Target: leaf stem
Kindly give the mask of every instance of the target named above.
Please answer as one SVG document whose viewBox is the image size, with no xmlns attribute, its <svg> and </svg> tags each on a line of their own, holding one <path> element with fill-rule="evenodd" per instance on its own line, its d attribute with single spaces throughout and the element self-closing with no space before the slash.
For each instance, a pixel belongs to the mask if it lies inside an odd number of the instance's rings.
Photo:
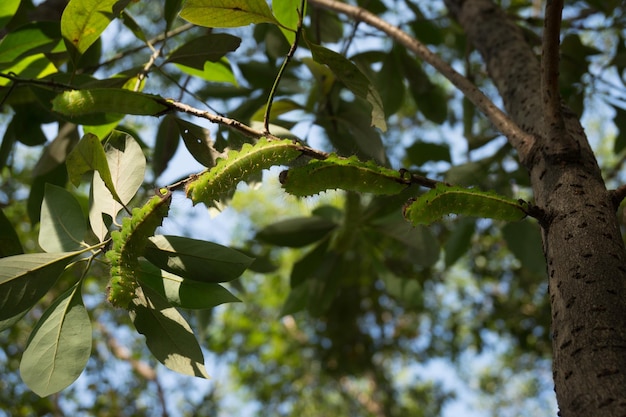
<svg viewBox="0 0 626 417">
<path fill-rule="evenodd" d="M 271 110 L 274 98 L 276 94 L 280 80 L 285 71 L 288 64 L 294 55 L 297 49 L 301 33 L 303 21 L 304 9 L 306 0 L 301 0 L 300 8 L 297 9 L 298 15 L 298 22 L 293 43 L 283 61 L 269 94 L 264 117 L 264 130 L 266 134 L 270 133 L 269 127 L 271 115 Z"/>
</svg>

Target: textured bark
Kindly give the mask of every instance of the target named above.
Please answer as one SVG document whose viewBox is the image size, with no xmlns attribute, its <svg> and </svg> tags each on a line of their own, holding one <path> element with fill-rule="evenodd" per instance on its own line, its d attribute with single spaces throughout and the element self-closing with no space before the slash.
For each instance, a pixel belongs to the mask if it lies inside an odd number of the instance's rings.
<svg viewBox="0 0 626 417">
<path fill-rule="evenodd" d="M 550 120 L 544 120 L 539 61 L 525 41 L 521 32 L 491 0 L 444 0 L 451 14 L 462 26 L 471 42 L 482 55 L 490 75 L 502 96 L 507 113 L 522 128 L 537 139 L 531 151 L 518 149 L 519 159 L 529 171 L 536 205 L 546 213 L 542 220 L 544 250 L 547 262 L 552 318 L 553 373 L 560 415 L 567 417 L 581 417 L 626 416 L 626 253 L 616 217 L 612 194 L 606 190 L 599 168 L 578 118 L 566 109 L 562 112 L 565 128 L 558 136 L 549 128 Z"/>
</svg>

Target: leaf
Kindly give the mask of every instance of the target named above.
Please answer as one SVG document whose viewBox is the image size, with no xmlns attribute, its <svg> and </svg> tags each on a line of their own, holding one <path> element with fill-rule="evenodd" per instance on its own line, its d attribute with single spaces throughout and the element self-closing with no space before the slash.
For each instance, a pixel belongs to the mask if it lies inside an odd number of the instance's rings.
<svg viewBox="0 0 626 417">
<path fill-rule="evenodd" d="M 14 16 L 20 4 L 20 0 L 3 0 L 0 4 L 0 28 L 3 28 Z"/>
<path fill-rule="evenodd" d="M 166 61 L 176 63 L 200 70 L 204 69 L 205 61 L 218 62 L 226 53 L 234 51 L 238 48 L 241 42 L 241 38 L 231 35 L 223 33 L 214 33 L 199 37 L 187 42 L 172 52 Z"/>
<path fill-rule="evenodd" d="M 0 258 L 0 320 L 10 318 L 30 309 L 54 284 L 61 273 L 69 263 L 79 252 L 39 253 L 17 255 Z"/>
<path fill-rule="evenodd" d="M 524 268 L 539 276 L 545 276 L 546 272 L 546 264 L 544 255 L 542 249 L 541 234 L 537 223 L 533 222 L 526 222 L 522 223 L 509 223 L 502 228 L 503 235 L 509 249 L 521 263 Z"/>
<path fill-rule="evenodd" d="M 0 43 L 0 64 L 10 64 L 14 63 L 20 58 L 26 55 L 31 55 L 44 52 L 49 52 L 56 48 L 61 41 L 61 35 L 58 24 L 53 22 L 35 22 L 21 26 L 18 30 L 9 33 L 4 37 Z M 5 6 L 4 2 L 0 7 L 0 14 Z"/>
<path fill-rule="evenodd" d="M 256 234 L 256 238 L 264 242 L 279 246 L 294 247 L 302 247 L 315 242 L 321 239 L 337 227 L 336 223 L 321 217 L 315 216 L 309 217 L 297 217 L 277 222 L 265 227 Z"/>
<path fill-rule="evenodd" d="M 79 282 L 73 287 L 62 295 L 48 308 L 35 327 L 22 358 L 20 366 L 20 374 L 25 383 L 37 394 L 42 397 L 61 391 L 77 379 L 86 365 L 91 352 L 92 340 L 92 332 L 90 320 L 82 301 Z"/>
<path fill-rule="evenodd" d="M 265 0 L 186 0 L 180 13 L 180 17 L 192 23 L 200 26 L 221 28 L 232 27 L 246 26 L 250 24 L 265 23 L 279 24 L 270 9 Z"/>
<path fill-rule="evenodd" d="M 307 44 L 311 50 L 315 61 L 319 63 L 327 65 L 341 82 L 357 96 L 366 100 L 371 105 L 372 109 L 371 115 L 372 119 L 371 125 L 385 131 L 386 128 L 385 116 L 381 98 L 374 86 L 360 70 L 356 65 L 342 55 L 319 45 L 307 42 Z"/>
<path fill-rule="evenodd" d="M 290 277 L 290 285 L 292 289 L 294 289 L 306 281 L 316 270 L 322 264 L 328 250 L 330 242 L 330 239 L 324 239 L 310 251 L 300 259 L 293 265 Z"/>
<path fill-rule="evenodd" d="M 63 188 L 50 184 L 45 185 L 44 197 L 41 209 L 40 228 L 38 242 L 41 248 L 47 252 L 67 252 L 77 250 L 81 248 L 81 244 L 87 231 L 86 220 L 80 205 L 74 196 Z"/>
<path fill-rule="evenodd" d="M 176 119 L 173 115 L 167 115 L 162 119 L 157 132 L 152 159 L 152 168 L 155 178 L 157 178 L 166 170 L 178 147 L 180 141 L 180 137 L 177 124 Z"/>
<path fill-rule="evenodd" d="M 22 254 L 23 252 L 22 246 L 20 242 L 19 237 L 3 210 L 0 209 L 0 258 L 15 255 Z"/>
<path fill-rule="evenodd" d="M 470 242 L 475 230 L 476 223 L 474 219 L 463 218 L 453 224 L 453 230 L 446 243 L 444 251 L 445 253 L 445 262 L 446 266 L 451 266 L 462 256 L 467 253 L 470 247 Z"/>
<path fill-rule="evenodd" d="M 154 356 L 168 368 L 183 374 L 205 378 L 209 378 L 204 365 L 204 357 L 192 330 L 187 322 L 176 309 L 149 287 L 145 286 L 137 288 L 137 296 L 130 305 L 129 315 L 138 332 L 146 336 L 146 344 Z"/>
<path fill-rule="evenodd" d="M 515 221 L 523 219 L 526 215 L 524 208 L 520 202 L 490 191 L 488 192 L 475 189 L 469 189 L 453 186 L 438 184 L 436 188 L 429 191 L 409 202 L 404 208 L 404 217 L 414 225 L 427 225 L 439 220 L 445 215 L 451 213 L 467 216 L 489 218 L 496 220 Z"/>
<path fill-rule="evenodd" d="M 237 86 L 237 81 L 234 75 L 230 64 L 226 58 L 223 58 L 216 62 L 209 62 L 211 61 L 204 62 L 203 68 L 199 70 L 194 68 L 179 64 L 174 64 L 178 69 L 185 73 L 212 83 L 228 83 Z"/>
<path fill-rule="evenodd" d="M 65 8 L 61 18 L 61 32 L 66 41 L 67 49 L 72 51 L 71 56 L 74 62 L 98 39 L 104 30 L 109 24 L 129 2 L 131 0 L 71 0 Z"/>
<path fill-rule="evenodd" d="M 174 306 L 190 309 L 208 309 L 224 303 L 240 302 L 240 300 L 219 284 L 213 283 L 208 283 L 186 279 L 180 277 L 163 270 L 146 261 L 140 261 L 137 278 L 141 283 L 149 286 L 161 296 Z"/>
<path fill-rule="evenodd" d="M 176 236 L 157 235 L 150 238 L 150 242 L 145 250 L 144 255 L 148 260 L 158 267 L 184 278 L 207 283 L 227 282 L 240 276 L 254 260 L 253 259 L 233 249 L 211 242 Z"/>
<path fill-rule="evenodd" d="M 276 18 L 283 25 L 279 28 L 289 43 L 292 44 L 295 40 L 295 31 L 297 27 L 299 18 L 298 13 L 299 4 L 292 0 L 272 0 L 272 10 Z M 302 11 L 300 11 L 304 15 L 306 14 Z"/>
<path fill-rule="evenodd" d="M 90 133 L 86 133 L 83 137 L 73 149 L 67 157 L 66 163 L 69 179 L 77 188 L 80 184 L 84 173 L 94 170 L 97 171 L 107 188 L 115 198 L 116 200 L 121 201 L 115 189 L 104 149 L 98 137 Z"/>
<path fill-rule="evenodd" d="M 68 116 L 78 116 L 101 113 L 144 115 L 157 116 L 167 111 L 169 107 L 163 99 L 154 95 L 150 95 L 119 88 L 98 88 L 89 90 L 74 90 L 66 91 L 56 96 L 52 101 L 52 110 Z"/>
<path fill-rule="evenodd" d="M 223 155 L 213 147 L 213 142 L 211 139 L 209 130 L 184 120 L 177 118 L 175 120 L 186 147 L 191 154 L 198 162 L 204 166 L 209 167 L 215 166 L 217 158 Z"/>
<path fill-rule="evenodd" d="M 181 9 L 183 0 L 165 0 L 164 11 L 164 17 L 166 22 L 166 26 L 165 31 L 169 31 L 172 26 L 172 24 L 177 17 Z"/>
<path fill-rule="evenodd" d="M 614 125 L 618 128 L 618 132 L 614 144 L 614 152 L 617 154 L 626 148 L 626 110 L 616 106 L 613 106 L 615 110 L 615 116 L 613 119 Z"/>
<path fill-rule="evenodd" d="M 425 142 L 419 142 L 415 143 L 408 148 L 407 149 L 407 156 L 411 164 L 420 166 L 429 161 L 442 161 L 451 162 L 450 150 L 448 145 Z"/>
</svg>

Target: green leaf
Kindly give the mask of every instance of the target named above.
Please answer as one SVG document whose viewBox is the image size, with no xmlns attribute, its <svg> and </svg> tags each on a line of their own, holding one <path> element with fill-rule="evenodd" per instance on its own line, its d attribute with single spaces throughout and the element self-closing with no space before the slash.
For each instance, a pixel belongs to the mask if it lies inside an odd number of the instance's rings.
<svg viewBox="0 0 626 417">
<path fill-rule="evenodd" d="M 91 352 L 92 340 L 92 332 L 90 320 L 82 301 L 79 282 L 73 287 L 58 298 L 46 311 L 39 321 L 32 334 L 21 361 L 20 368 L 21 377 L 28 386 L 37 394 L 42 397 L 61 391 L 76 380 L 86 365 Z"/>
<path fill-rule="evenodd" d="M 453 224 L 454 229 L 448 239 L 445 245 L 445 262 L 446 266 L 451 266 L 462 256 L 469 251 L 471 239 L 474 233 L 476 223 L 474 219 L 463 218 Z"/>
<path fill-rule="evenodd" d="M 614 151 L 616 154 L 621 152 L 622 150 L 626 149 L 626 110 L 616 106 L 613 106 L 615 110 L 615 116 L 612 120 L 618 129 L 618 132 L 614 144 Z"/>
<path fill-rule="evenodd" d="M 342 55 L 326 48 L 322 46 L 307 42 L 307 44 L 311 50 L 314 60 L 319 63 L 327 65 L 341 82 L 357 96 L 365 100 L 371 105 L 372 109 L 371 115 L 372 119 L 371 125 L 385 131 L 386 129 L 386 124 L 384 111 L 381 98 L 374 86 L 356 65 Z"/>
<path fill-rule="evenodd" d="M 279 24 L 270 9 L 265 0 L 187 0 L 184 5 L 180 13 L 180 17 L 196 25 L 208 27 L 217 27 L 221 28 L 232 27 L 246 26 L 250 24 L 265 23 Z"/>
<path fill-rule="evenodd" d="M 39 253 L 18 255 L 0 258 L 0 320 L 10 318 L 30 309 L 54 284 L 61 273 L 69 263 L 79 252 L 71 252 L 69 253 Z"/>
<path fill-rule="evenodd" d="M 74 196 L 63 188 L 50 184 L 45 185 L 44 197 L 41 209 L 40 228 L 38 242 L 41 248 L 47 252 L 67 252 L 77 250 L 81 248 L 81 244 L 87 231 L 86 220 L 80 205 Z"/>
<path fill-rule="evenodd" d="M 178 147 L 180 140 L 179 132 L 175 117 L 171 114 L 164 117 L 159 125 L 156 137 L 152 159 L 152 168 L 156 179 L 166 170 Z"/>
<path fill-rule="evenodd" d="M 178 311 L 148 286 L 137 288 L 137 297 L 133 299 L 130 308 L 129 315 L 138 332 L 146 336 L 146 344 L 154 356 L 168 368 L 183 374 L 205 378 L 209 378 L 204 365 L 204 356 L 190 326 Z"/>
<path fill-rule="evenodd" d="M 0 211 L 0 258 L 15 255 L 22 254 L 23 250 L 18 236 L 13 226 L 2 209 Z"/>
<path fill-rule="evenodd" d="M 131 0 L 71 0 L 65 8 L 61 18 L 61 33 L 65 39 L 68 50 L 73 51 L 71 55 L 74 62 L 76 62 L 78 57 L 82 54 L 97 40 L 104 30 L 109 24 L 129 2 Z"/>
<path fill-rule="evenodd" d="M 175 120 L 186 147 L 191 154 L 198 162 L 204 166 L 209 167 L 215 166 L 217 158 L 223 155 L 213 148 L 213 142 L 211 139 L 209 130 L 184 120 L 177 118 Z"/>
<path fill-rule="evenodd" d="M 107 188 L 116 199 L 121 202 L 121 198 L 118 196 L 114 185 L 104 149 L 98 137 L 87 132 L 66 158 L 66 163 L 69 179 L 77 187 L 80 185 L 83 174 L 93 170 L 97 171 Z"/>
<path fill-rule="evenodd" d="M 265 227 L 256 234 L 256 238 L 267 243 L 280 246 L 293 247 L 302 247 L 320 240 L 337 227 L 336 223 L 324 218 L 315 216 L 309 217 L 297 217 L 277 222 Z"/>
<path fill-rule="evenodd" d="M 18 9 L 20 4 L 20 0 L 3 0 L 0 4 L 0 28 L 3 28 L 13 17 Z"/>
<path fill-rule="evenodd" d="M 509 223 L 502 228 L 503 235 L 509 249 L 526 269 L 539 276 L 545 276 L 546 272 L 546 264 L 544 255 L 542 249 L 542 242 L 540 229 L 536 222 L 525 222 L 523 223 Z"/>
<path fill-rule="evenodd" d="M 241 43 L 241 39 L 232 35 L 221 33 L 215 33 L 199 37 L 187 42 L 172 52 L 168 57 L 167 62 L 177 63 L 182 65 L 200 70 L 204 70 L 204 65 L 206 61 L 217 62 L 229 52 L 235 51 Z"/>
<path fill-rule="evenodd" d="M 440 247 L 437 240 L 431 231 L 427 228 L 422 226 L 415 228 L 401 218 L 396 210 L 392 215 L 375 222 L 376 230 L 385 236 L 387 236 L 399 242 L 408 249 L 411 249 L 412 257 L 412 262 L 423 267 L 428 267 L 432 266 L 438 261 L 440 253 Z"/>
<path fill-rule="evenodd" d="M 0 64 L 11 64 L 27 54 L 32 55 L 38 53 L 53 51 L 60 43 L 61 39 L 58 23 L 50 22 L 36 22 L 21 26 L 18 30 L 9 33 L 4 37 L 0 43 Z M 0 7 L 0 14 L 2 11 L 3 3 Z M 0 65 L 1 67 L 6 65 Z"/>
<path fill-rule="evenodd" d="M 172 24 L 177 17 L 179 12 L 181 9 L 183 1 L 181 0 L 165 0 L 164 11 L 164 17 L 166 22 L 166 26 L 165 31 L 169 31 L 172 26 Z"/>
<path fill-rule="evenodd" d="M 280 28 L 286 39 L 291 45 L 295 40 L 295 31 L 297 27 L 299 18 L 298 13 L 299 4 L 293 0 L 272 0 L 272 9 L 275 16 L 282 25 Z M 306 14 L 301 11 L 304 16 Z"/>
<path fill-rule="evenodd" d="M 227 282 L 240 276 L 252 262 L 253 259 L 233 249 L 211 242 L 176 236 L 157 235 L 150 238 L 150 242 L 145 250 L 144 255 L 149 261 L 160 268 L 187 279 L 209 283 Z"/>
<path fill-rule="evenodd" d="M 316 245 L 314 249 L 310 251 L 300 259 L 293 265 L 290 277 L 290 285 L 292 289 L 298 287 L 314 274 L 315 270 L 322 264 L 328 250 L 330 242 L 330 239 L 325 239 L 317 245 Z"/>
<path fill-rule="evenodd" d="M 64 115 L 75 116 L 103 113 L 146 115 L 157 116 L 167 111 L 169 107 L 163 99 L 157 96 L 145 94 L 124 89 L 118 88 L 99 88 L 88 90 L 76 90 L 66 91 L 56 96 L 52 102 L 52 110 Z"/>
<path fill-rule="evenodd" d="M 178 276 L 162 270 L 147 261 L 140 261 L 137 278 L 141 283 L 149 286 L 161 296 L 174 306 L 190 309 L 208 309 L 224 303 L 240 302 L 240 300 L 219 284 L 201 282 L 182 278 Z"/>
<path fill-rule="evenodd" d="M 408 148 L 407 149 L 407 156 L 410 164 L 420 166 L 429 161 L 442 161 L 451 162 L 450 150 L 448 145 L 425 142 L 419 142 L 415 143 Z"/>
<path fill-rule="evenodd" d="M 490 191 L 488 192 L 475 189 L 469 189 L 453 186 L 438 184 L 436 188 L 429 191 L 409 202 L 404 208 L 404 217 L 414 225 L 427 225 L 439 220 L 445 215 L 452 213 L 467 216 L 489 218 L 496 220 L 515 221 L 523 219 L 526 215 L 523 205 L 517 201 Z"/>
<path fill-rule="evenodd" d="M 216 62 L 211 62 L 209 61 L 205 62 L 202 69 L 197 69 L 179 64 L 174 64 L 178 69 L 187 74 L 213 83 L 228 83 L 237 86 L 237 81 L 233 73 L 230 63 L 226 58 L 223 58 Z"/>
</svg>

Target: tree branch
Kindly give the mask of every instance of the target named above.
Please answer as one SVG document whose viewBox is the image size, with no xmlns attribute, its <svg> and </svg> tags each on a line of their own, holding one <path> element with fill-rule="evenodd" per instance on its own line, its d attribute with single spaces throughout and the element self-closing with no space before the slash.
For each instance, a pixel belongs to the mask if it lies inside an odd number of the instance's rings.
<svg viewBox="0 0 626 417">
<path fill-rule="evenodd" d="M 549 138 L 553 138 L 562 137 L 565 130 L 565 126 L 561 108 L 561 98 L 559 90 L 559 60 L 560 30 L 563 5 L 563 0 L 550 0 L 546 3 L 544 26 L 544 31 L 542 43 L 542 66 L 541 70 L 542 94 L 544 117 L 545 131 Z"/>
<path fill-rule="evenodd" d="M 535 142 L 535 138 L 523 130 L 516 124 L 471 82 L 438 56 L 417 40 L 402 30 L 364 9 L 333 0 L 309 0 L 309 4 L 313 6 L 328 9 L 345 14 L 358 21 L 364 22 L 380 30 L 399 43 L 414 53 L 421 59 L 431 65 L 461 91 L 481 112 L 485 114 L 495 127 L 506 136 L 513 147 L 517 150 L 520 155 L 528 155 Z"/>
</svg>

